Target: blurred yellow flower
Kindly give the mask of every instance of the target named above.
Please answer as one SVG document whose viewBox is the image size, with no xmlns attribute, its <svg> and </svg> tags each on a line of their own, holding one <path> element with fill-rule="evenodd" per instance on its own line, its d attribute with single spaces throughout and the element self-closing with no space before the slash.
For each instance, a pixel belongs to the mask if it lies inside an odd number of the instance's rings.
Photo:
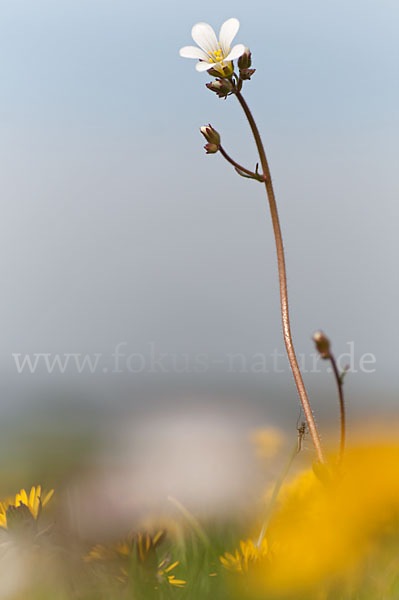
<svg viewBox="0 0 399 600">
<path fill-rule="evenodd" d="M 247 573 L 249 569 L 255 565 L 259 565 L 259 563 L 268 557 L 268 544 L 265 538 L 259 544 L 255 544 L 251 538 L 245 541 L 241 540 L 239 547 L 234 554 L 226 553 L 219 558 L 223 566 L 228 570 L 240 573 Z"/>
<path fill-rule="evenodd" d="M 313 598 L 311 592 L 327 585 L 330 581 L 335 585 L 351 582 L 362 573 L 367 560 L 380 554 L 389 539 L 398 540 L 399 528 L 399 446 L 377 446 L 348 448 L 342 468 L 334 473 L 324 468 L 318 476 L 311 470 L 303 472 L 291 482 L 282 486 L 276 509 L 265 533 L 270 545 L 270 562 L 262 572 L 257 572 L 254 584 L 265 593 L 277 594 L 282 597 L 299 597 L 300 593 L 307 594 L 305 598 Z"/>
<path fill-rule="evenodd" d="M 115 560 L 119 558 L 128 558 L 132 552 L 133 544 L 133 540 L 124 540 L 126 541 L 118 542 L 109 546 L 98 544 L 92 547 L 88 554 L 82 558 L 86 562 L 90 562 L 101 561 L 105 562 Z"/>
<path fill-rule="evenodd" d="M 144 533 L 140 532 L 135 535 L 107 546 L 99 544 L 95 545 L 84 558 L 84 562 L 103 561 L 107 561 L 120 558 L 130 558 L 135 547 L 137 552 L 137 557 L 140 563 L 145 562 L 149 554 L 158 546 L 165 536 L 165 530 L 159 530 L 156 534 L 152 535 L 148 533 Z"/>
<path fill-rule="evenodd" d="M 25 490 L 26 489 L 22 489 L 16 494 L 15 498 L 9 498 L 5 499 L 0 502 L 0 528 L 8 529 L 7 512 L 13 509 L 17 509 L 21 507 L 26 507 L 33 519 L 37 520 L 40 515 L 42 509 L 47 505 L 54 493 L 54 490 L 51 490 L 42 497 L 42 490 L 40 484 L 39 486 L 31 488 L 29 496 Z"/>
<path fill-rule="evenodd" d="M 165 559 L 160 563 L 158 567 L 157 576 L 160 581 L 165 580 L 171 585 L 177 587 L 181 588 L 186 585 L 186 581 L 181 579 L 176 579 L 175 575 L 171 575 L 170 572 L 180 564 L 179 561 L 175 561 L 175 562 L 169 565 L 169 560 Z"/>
<path fill-rule="evenodd" d="M 148 533 L 144 533 L 138 532 L 136 540 L 136 545 L 138 558 L 141 563 L 145 562 L 150 552 L 154 550 L 161 542 L 165 536 L 165 530 L 160 530 L 152 536 Z"/>
<path fill-rule="evenodd" d="M 98 544 L 93 547 L 83 559 L 86 563 L 102 563 L 109 566 L 111 570 L 115 567 L 118 567 L 114 574 L 120 583 L 126 583 L 129 578 L 129 570 L 132 557 L 136 558 L 138 563 L 145 571 L 147 567 L 153 570 L 154 582 L 158 581 L 159 583 L 166 582 L 175 587 L 182 587 L 186 584 L 186 580 L 178 579 L 171 572 L 175 567 L 179 565 L 179 560 L 169 564 L 171 558 L 167 557 L 156 567 L 153 563 L 156 549 L 165 537 L 165 530 L 159 530 L 153 535 L 146 532 L 140 532 L 136 535 L 108 546 Z"/>
</svg>

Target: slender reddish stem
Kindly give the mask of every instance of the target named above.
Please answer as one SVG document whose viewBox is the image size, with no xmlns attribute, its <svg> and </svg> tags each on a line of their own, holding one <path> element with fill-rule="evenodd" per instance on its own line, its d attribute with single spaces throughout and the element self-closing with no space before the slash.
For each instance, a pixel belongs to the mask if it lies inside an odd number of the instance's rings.
<svg viewBox="0 0 399 600">
<path fill-rule="evenodd" d="M 344 397 L 343 390 L 343 375 L 340 375 L 334 355 L 330 351 L 329 355 L 329 359 L 331 363 L 334 375 L 336 380 L 338 391 L 340 411 L 340 447 L 338 463 L 341 464 L 343 460 L 345 450 L 346 430 L 346 418 Z"/>
<path fill-rule="evenodd" d="M 262 141 L 257 126 L 250 110 L 246 102 L 240 92 L 236 90 L 235 94 L 247 118 L 253 134 L 256 144 L 265 179 L 265 185 L 268 198 L 276 246 L 279 278 L 282 323 L 284 340 L 289 361 L 296 385 L 313 444 L 319 461 L 324 464 L 323 453 L 320 438 L 307 394 L 297 360 L 292 339 L 289 312 L 286 271 L 284 250 L 281 230 L 276 201 L 269 167 Z"/>
</svg>

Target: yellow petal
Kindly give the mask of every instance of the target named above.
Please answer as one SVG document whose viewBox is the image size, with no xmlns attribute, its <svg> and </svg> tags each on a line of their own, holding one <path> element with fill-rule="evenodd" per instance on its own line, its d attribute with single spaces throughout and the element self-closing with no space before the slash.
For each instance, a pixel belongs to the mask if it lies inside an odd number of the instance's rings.
<svg viewBox="0 0 399 600">
<path fill-rule="evenodd" d="M 175 577 L 173 576 L 168 576 L 168 580 L 171 585 L 174 585 L 178 587 L 183 587 L 187 582 L 184 580 L 175 579 Z"/>
<path fill-rule="evenodd" d="M 21 502 L 27 506 L 28 506 L 28 498 L 25 490 L 23 489 L 21 489 L 20 494 Z"/>
<path fill-rule="evenodd" d="M 157 532 L 153 539 L 153 544 L 156 545 L 159 540 L 162 536 L 163 534 L 163 530 L 161 530 Z"/>
<path fill-rule="evenodd" d="M 42 501 L 42 507 L 45 507 L 52 497 L 54 493 L 54 489 L 51 489 L 46 495 Z"/>
<path fill-rule="evenodd" d="M 167 573 L 174 569 L 179 563 L 179 561 L 177 561 L 173 563 L 165 569 L 166 574 Z"/>
<path fill-rule="evenodd" d="M 36 493 L 35 487 L 32 487 L 30 492 L 29 499 L 29 506 L 33 507 Z"/>
</svg>

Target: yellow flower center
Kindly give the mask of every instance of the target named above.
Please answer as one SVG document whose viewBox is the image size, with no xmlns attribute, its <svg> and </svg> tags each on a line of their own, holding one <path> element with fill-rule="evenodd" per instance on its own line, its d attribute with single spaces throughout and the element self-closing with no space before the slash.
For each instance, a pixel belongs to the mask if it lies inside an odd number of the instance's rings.
<svg viewBox="0 0 399 600">
<path fill-rule="evenodd" d="M 213 63 L 219 63 L 223 61 L 225 57 L 225 56 L 223 53 L 221 48 L 219 46 L 219 49 L 215 51 L 209 52 L 210 62 Z"/>
</svg>

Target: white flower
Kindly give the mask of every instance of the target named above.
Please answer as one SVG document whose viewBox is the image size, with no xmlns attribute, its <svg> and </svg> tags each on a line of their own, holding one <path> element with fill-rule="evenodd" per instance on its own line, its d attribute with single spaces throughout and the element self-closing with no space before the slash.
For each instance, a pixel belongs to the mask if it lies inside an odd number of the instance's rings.
<svg viewBox="0 0 399 600">
<path fill-rule="evenodd" d="M 246 48 L 243 44 L 237 44 L 231 48 L 231 44 L 238 31 L 240 24 L 237 18 L 230 18 L 222 24 L 219 34 L 219 41 L 217 40 L 216 35 L 213 29 L 209 24 L 201 22 L 194 25 L 192 29 L 192 37 L 199 47 L 191 46 L 186 46 L 180 49 L 180 56 L 187 58 L 199 59 L 201 61 L 196 64 L 197 71 L 206 71 L 212 68 L 218 70 L 222 75 L 224 67 L 233 60 L 239 58 L 244 52 Z"/>
</svg>

